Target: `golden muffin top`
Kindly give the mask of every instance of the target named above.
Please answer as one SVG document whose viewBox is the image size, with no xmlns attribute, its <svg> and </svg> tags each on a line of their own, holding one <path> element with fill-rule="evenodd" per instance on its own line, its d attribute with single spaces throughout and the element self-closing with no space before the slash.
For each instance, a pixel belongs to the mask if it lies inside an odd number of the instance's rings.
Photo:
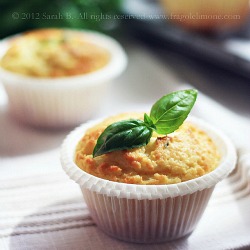
<svg viewBox="0 0 250 250">
<path fill-rule="evenodd" d="M 79 75 L 92 72 L 102 68 L 110 61 L 110 53 L 104 48 L 89 41 L 83 33 L 75 31 L 56 29 L 42 29 L 25 33 L 20 36 L 13 38 L 9 41 L 10 45 L 7 51 L 0 62 L 1 67 L 9 71 L 27 76 L 38 77 L 61 77 Z"/>
<path fill-rule="evenodd" d="M 127 113 L 111 117 L 87 130 L 85 134 L 78 144 L 76 149 L 75 160 L 76 164 L 83 170 L 88 173 L 101 178 L 117 182 L 136 184 L 170 184 L 182 182 L 199 177 L 214 170 L 218 165 L 220 160 L 220 156 L 214 143 L 210 137 L 203 131 L 190 122 L 186 121 L 174 132 L 166 136 L 160 135 L 154 132 L 148 144 L 139 148 L 126 150 L 115 151 L 92 158 L 92 153 L 98 138 L 107 126 L 117 121 L 133 118 L 139 119 L 143 119 L 143 114 L 137 113 Z"/>
</svg>

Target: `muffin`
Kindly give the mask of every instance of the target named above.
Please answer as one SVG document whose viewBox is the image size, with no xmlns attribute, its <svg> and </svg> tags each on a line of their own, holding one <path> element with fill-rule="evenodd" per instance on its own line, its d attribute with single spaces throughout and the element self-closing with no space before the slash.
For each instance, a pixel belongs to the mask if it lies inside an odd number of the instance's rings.
<svg viewBox="0 0 250 250">
<path fill-rule="evenodd" d="M 185 122 L 179 129 L 169 135 L 163 136 L 154 132 L 148 144 L 139 148 L 128 150 L 119 150 L 93 158 L 92 154 L 98 138 L 107 126 L 117 121 L 132 118 L 143 119 L 143 114 L 130 114 L 129 113 L 115 116 L 107 119 L 88 130 L 78 144 L 76 151 L 75 161 L 76 165 L 86 172 L 90 174 L 107 180 L 133 184 L 152 185 L 158 185 L 179 183 L 185 181 L 199 177 L 210 172 L 216 168 L 220 160 L 220 156 L 215 145 L 209 136 L 204 132 L 189 122 Z"/>
<path fill-rule="evenodd" d="M 143 147 L 111 152 L 93 158 L 92 153 L 98 137 L 107 126 L 115 121 L 130 118 L 141 118 L 143 114 L 131 113 L 112 117 L 102 121 L 94 121 L 84 124 L 69 134 L 62 145 L 61 154 L 61 160 L 62 166 L 68 175 L 79 184 L 92 217 L 100 229 L 113 237 L 130 242 L 145 243 L 163 242 L 176 239 L 188 235 L 194 230 L 206 207 L 215 185 L 229 174 L 235 166 L 236 158 L 235 150 L 231 142 L 224 134 L 197 118 L 189 117 L 178 130 L 166 136 L 158 134 L 154 132 L 148 144 Z"/>
<path fill-rule="evenodd" d="M 160 0 L 160 3 L 164 11 L 168 15 L 168 20 L 181 26 L 188 29 L 195 30 L 203 31 L 207 31 L 211 32 L 216 31 L 234 30 L 243 24 L 247 19 L 249 12 L 249 0 L 219 0 L 221 1 L 213 0 L 208 1 L 202 0 L 178 0 L 174 1 L 170 0 Z"/>
<path fill-rule="evenodd" d="M 1 67 L 6 70 L 26 76 L 52 78 L 86 74 L 103 68 L 110 61 L 110 51 L 84 38 L 85 35 L 79 32 L 73 32 L 69 30 L 49 29 L 44 29 L 42 30 L 38 30 L 27 32 L 22 35 L 12 39 L 11 44 L 1 60 Z"/>
<path fill-rule="evenodd" d="M 93 116 L 99 109 L 111 82 L 123 72 L 127 63 L 126 55 L 119 43 L 109 36 L 96 32 L 81 30 L 53 29 L 41 29 L 28 32 L 4 39 L 0 44 L 0 78 L 8 95 L 9 103 L 8 107 L 11 115 L 22 122 L 38 127 L 57 128 L 68 127 L 77 125 Z"/>
</svg>

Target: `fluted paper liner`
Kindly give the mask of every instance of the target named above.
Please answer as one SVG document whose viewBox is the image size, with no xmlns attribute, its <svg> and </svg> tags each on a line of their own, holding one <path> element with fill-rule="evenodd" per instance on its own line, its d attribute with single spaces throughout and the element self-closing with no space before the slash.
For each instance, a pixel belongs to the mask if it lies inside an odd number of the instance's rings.
<svg viewBox="0 0 250 250">
<path fill-rule="evenodd" d="M 102 179 L 89 174 L 80 169 L 74 162 L 75 147 L 84 134 L 85 130 L 100 121 L 92 121 L 82 125 L 70 133 L 63 143 L 61 150 L 61 160 L 62 166 L 66 173 L 75 181 L 79 184 L 91 214 L 97 225 L 106 233 L 117 238 L 128 241 L 142 243 L 150 243 L 171 240 L 182 237 L 192 232 L 203 213 L 209 199 L 216 184 L 224 178 L 234 169 L 236 162 L 236 152 L 234 147 L 230 140 L 221 132 L 197 118 L 192 117 L 187 120 L 189 120 L 206 132 L 213 140 L 217 146 L 222 156 L 220 164 L 215 170 L 203 176 L 182 183 L 165 185 L 143 185 L 129 184 L 114 182 Z"/>
<path fill-rule="evenodd" d="M 113 196 L 109 196 L 94 192 L 84 188 L 82 191 L 92 217 L 100 229 L 102 229 L 105 233 L 122 240 L 140 243 L 149 243 L 162 242 L 176 239 L 185 236 L 193 231 L 201 217 L 206 207 L 208 201 L 214 188 L 210 188 L 182 196 L 170 197 L 163 199 L 155 199 L 151 200 L 145 199 L 140 200 L 121 198 Z"/>
</svg>

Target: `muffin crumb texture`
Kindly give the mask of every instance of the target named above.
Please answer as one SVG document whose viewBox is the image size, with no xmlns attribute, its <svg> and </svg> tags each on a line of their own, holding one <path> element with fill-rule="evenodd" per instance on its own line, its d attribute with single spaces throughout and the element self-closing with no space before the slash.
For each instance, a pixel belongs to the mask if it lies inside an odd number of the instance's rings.
<svg viewBox="0 0 250 250">
<path fill-rule="evenodd" d="M 143 114 L 135 113 L 126 113 L 109 118 L 87 130 L 85 134 L 78 144 L 76 149 L 75 162 L 81 169 L 97 177 L 117 182 L 136 184 L 146 184 L 150 185 L 157 184 L 171 184 L 178 183 L 193 179 L 208 173 L 215 169 L 218 165 L 220 160 L 220 156 L 214 143 L 208 135 L 190 122 L 185 121 L 179 129 L 169 135 L 165 136 L 154 133 L 149 143 L 145 146 L 136 149 L 115 151 L 93 158 L 92 153 L 97 140 L 100 135 L 108 125 L 116 121 L 135 118 L 139 119 L 143 119 Z"/>
<path fill-rule="evenodd" d="M 78 75 L 90 73 L 100 69 L 107 65 L 110 59 L 110 54 L 108 50 L 98 45 L 82 32 L 59 29 L 42 29 L 28 32 L 13 38 L 9 42 L 9 47 L 1 61 L 1 67 L 9 71 L 23 75 L 35 77 L 62 77 Z"/>
</svg>

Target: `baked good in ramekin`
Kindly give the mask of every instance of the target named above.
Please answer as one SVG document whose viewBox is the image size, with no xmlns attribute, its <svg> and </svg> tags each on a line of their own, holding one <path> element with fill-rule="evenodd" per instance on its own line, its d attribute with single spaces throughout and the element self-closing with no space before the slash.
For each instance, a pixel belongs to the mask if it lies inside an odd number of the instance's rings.
<svg viewBox="0 0 250 250">
<path fill-rule="evenodd" d="M 157 135 L 146 147 L 146 151 L 142 148 L 112 152 L 105 155 L 96 157 L 94 165 L 91 158 L 85 155 L 90 155 L 95 140 L 92 136 L 100 135 L 101 131 L 113 120 L 107 120 L 96 127 L 100 121 L 94 121 L 84 124 L 69 134 L 62 145 L 61 154 L 62 167 L 71 178 L 79 184 L 92 217 L 99 228 L 109 235 L 125 241 L 141 243 L 153 243 L 173 240 L 189 234 L 194 230 L 204 211 L 216 184 L 228 175 L 235 168 L 236 158 L 235 148 L 227 137 L 221 132 L 199 119 L 191 117 L 184 123 L 180 129 L 168 135 L 170 139 L 163 143 L 157 141 Z M 145 159 L 152 160 L 153 155 L 159 153 L 162 157 L 156 157 L 156 173 L 149 173 L 152 166 Z M 187 142 L 190 146 L 190 150 L 183 144 L 178 145 L 179 141 L 186 140 L 185 132 L 194 139 Z M 93 166 L 100 170 L 91 172 Z M 86 164 L 86 171 L 81 169 Z M 142 164 L 146 164 L 146 168 L 142 168 Z M 138 117 L 137 114 L 130 118 Z M 165 147 L 164 153 L 161 147 Z M 113 155 L 113 161 L 109 158 Z M 132 154 L 137 151 L 136 156 Z M 113 170 L 115 178 L 112 177 Z M 120 171 L 122 175 L 116 174 Z M 174 150 L 178 154 L 173 154 Z M 86 138 L 82 139 L 84 134 Z M 154 149 L 158 147 L 159 151 Z M 162 166 L 159 166 L 161 160 Z M 163 168 L 166 168 L 165 174 Z M 116 168 L 125 168 L 121 170 Z"/>
<path fill-rule="evenodd" d="M 52 29 L 41 29 L 32 31 L 7 38 L 1 41 L 0 46 L 0 78 L 4 86 L 8 96 L 9 102 L 9 110 L 11 115 L 25 123 L 40 127 L 57 128 L 77 125 L 93 116 L 98 110 L 104 98 L 110 82 L 120 75 L 126 67 L 127 61 L 126 55 L 119 43 L 109 36 L 96 32 L 84 30 Z"/>
<path fill-rule="evenodd" d="M 202 0 L 160 0 L 161 5 L 164 11 L 168 17 L 168 20 L 181 26 L 192 30 L 207 31 L 211 32 L 216 31 L 229 31 L 234 30 L 246 22 L 247 18 L 249 14 L 249 0 L 212 0 L 208 1 Z"/>
</svg>

